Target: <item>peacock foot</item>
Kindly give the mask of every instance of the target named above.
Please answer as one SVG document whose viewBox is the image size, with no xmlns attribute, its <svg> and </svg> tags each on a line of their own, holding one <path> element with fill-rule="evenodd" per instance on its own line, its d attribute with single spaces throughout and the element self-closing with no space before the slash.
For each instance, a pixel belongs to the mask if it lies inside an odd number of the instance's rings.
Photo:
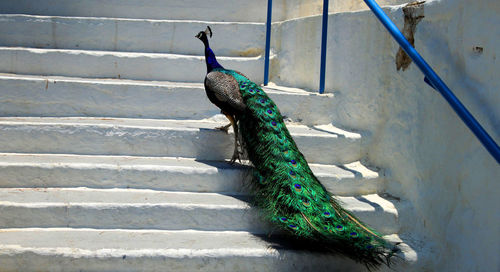
<svg viewBox="0 0 500 272">
<path fill-rule="evenodd" d="M 232 165 L 235 163 L 236 159 L 240 162 L 238 163 L 241 163 L 241 160 L 240 155 L 242 155 L 239 151 L 235 150 L 235 152 L 234 152 L 232 157 L 229 163 Z"/>
<path fill-rule="evenodd" d="M 215 128 L 215 129 L 224 131 L 224 132 L 228 133 L 228 130 L 231 125 L 231 123 L 228 124 L 224 126 L 218 127 Z"/>
</svg>

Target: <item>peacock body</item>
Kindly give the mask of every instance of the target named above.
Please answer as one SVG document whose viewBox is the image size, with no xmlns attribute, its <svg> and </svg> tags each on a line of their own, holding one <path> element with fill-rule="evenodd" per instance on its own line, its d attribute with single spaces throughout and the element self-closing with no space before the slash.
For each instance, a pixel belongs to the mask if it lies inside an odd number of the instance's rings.
<svg viewBox="0 0 500 272">
<path fill-rule="evenodd" d="M 223 98 L 233 97 L 231 102 L 217 100 L 214 104 L 225 107 L 229 104 L 239 106 L 229 109 L 220 107 L 226 115 L 230 114 L 234 120 L 235 135 L 239 129 L 243 144 L 254 167 L 254 177 L 251 187 L 254 194 L 255 204 L 262 212 L 262 216 L 278 228 L 290 233 L 295 239 L 311 241 L 326 250 L 343 254 L 370 267 L 375 267 L 382 263 L 389 263 L 389 258 L 399 250 L 396 246 L 386 241 L 376 232 L 364 224 L 349 212 L 342 208 L 339 202 L 325 188 L 314 175 L 290 134 L 276 105 L 268 96 L 263 89 L 239 72 L 223 68 L 217 61 L 206 40 L 205 44 L 207 69 L 207 77 L 217 75 L 215 80 L 226 80 L 216 84 L 205 79 L 205 86 L 208 97 L 224 92 Z M 200 32 L 199 37 L 203 33 L 212 35 L 208 27 L 205 32 Z M 237 150 L 238 135 L 235 140 Z"/>
</svg>

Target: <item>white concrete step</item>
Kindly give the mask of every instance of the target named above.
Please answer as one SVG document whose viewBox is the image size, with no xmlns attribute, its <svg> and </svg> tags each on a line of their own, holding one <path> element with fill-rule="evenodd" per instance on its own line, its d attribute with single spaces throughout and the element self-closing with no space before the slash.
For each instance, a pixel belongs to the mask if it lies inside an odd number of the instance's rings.
<svg viewBox="0 0 500 272">
<path fill-rule="evenodd" d="M 95 116 L 172 119 L 205 119 L 220 113 L 219 109 L 208 100 L 201 79 L 200 83 L 158 82 L 117 79 L 102 79 L 6 74 L 0 74 L 0 116 Z M 267 93 L 277 104 L 283 114 L 295 121 L 307 125 L 327 124 L 332 123 L 336 108 L 336 101 L 333 94 L 320 95 L 297 89 L 272 87 L 274 88 L 265 88 Z"/>
<path fill-rule="evenodd" d="M 79 188 L 0 188 L 0 228 L 49 227 L 101 228 L 152 229 L 184 230 L 188 229 L 218 231 L 230 230 L 235 231 L 248 231 L 254 233 L 266 233 L 270 231 L 269 226 L 258 218 L 258 213 L 255 209 L 251 209 L 244 196 L 235 196 L 213 193 L 196 193 L 159 191 L 140 189 L 101 189 Z M 390 234 L 397 233 L 399 229 L 398 216 L 398 211 L 393 203 L 375 194 L 353 197 L 336 197 L 343 203 L 345 208 L 352 212 L 367 224 L 373 227 L 383 234 Z"/>
<path fill-rule="evenodd" d="M 76 118 L 0 117 L 0 152 L 15 153 L 48 153 L 71 154 L 106 155 L 165 156 L 172 157 L 188 157 L 203 160 L 222 160 L 231 158 L 234 146 L 234 136 L 213 128 L 226 124 L 214 122 L 187 120 L 122 119 L 114 118 Z M 359 160 L 362 155 L 362 143 L 360 134 L 348 132 L 330 125 L 323 125 L 311 127 L 289 124 L 288 128 L 308 162 L 325 164 L 348 163 Z"/>
<path fill-rule="evenodd" d="M 16 227 L 60 227 L 121 228 L 133 229 L 138 228 L 181 230 L 187 229 L 208 230 L 220 230 L 249 231 L 262 234 L 266 229 L 266 225 L 259 221 L 255 213 L 251 210 L 246 202 L 234 197 L 222 194 L 210 193 L 165 192 L 149 190 L 127 189 L 108 189 L 104 190 L 81 188 L 2 188 L 0 192 L 0 210 L 2 214 L 0 221 L 0 226 L 5 228 Z"/>
<path fill-rule="evenodd" d="M 138 230 L 106 230 L 59 228 L 43 229 L 35 228 L 25 229 L 0 229 L 0 262 L 6 271 L 81 271 L 277 271 L 286 270 L 309 271 L 365 271 L 364 267 L 350 260 L 332 255 L 273 248 L 259 237 L 246 232 L 213 232 L 186 230 L 182 231 Z"/>
<path fill-rule="evenodd" d="M 174 1 L 156 0 L 149 0 L 145 3 L 143 0 L 113 0 L 109 1 L 91 0 L 70 1 L 64 0 L 17 0 L 13 1 L 0 1 L 0 13 L 19 14 L 31 14 L 55 16 L 109 17 L 122 18 L 161 19 L 179 20 L 196 18 L 197 20 L 220 21 L 261 22 L 265 22 L 266 14 L 267 0 L 256 0 L 252 1 L 242 0 L 234 0 L 229 3 L 225 0 L 181 0 Z"/>
<path fill-rule="evenodd" d="M 204 161 L 182 158 L 154 157 L 109 156 L 64 155 L 50 154 L 28 154 L 0 153 L 0 186 L 9 188 L 22 187 L 27 188 L 62 187 L 119 188 L 128 188 L 196 192 L 242 192 L 246 191 L 244 186 L 251 178 L 248 167 L 242 165 L 232 166 L 225 162 Z M 352 195 L 373 194 L 382 189 L 383 179 L 379 177 L 378 173 L 368 169 L 358 162 L 345 165 L 338 166 L 330 165 L 310 164 L 313 171 L 329 191 L 336 195 Z"/>
<path fill-rule="evenodd" d="M 58 49 L 48 49 L 13 47 L 0 47 L 0 72 L 7 73 L 41 75 L 50 75 L 103 78 L 122 78 L 144 80 L 160 80 L 190 82 L 203 82 L 206 72 L 204 56 L 170 54 L 125 52 Z M 219 63 L 227 68 L 240 71 L 259 84 L 263 81 L 263 57 L 218 57 L 218 58 Z M 193 36 L 193 43 L 201 43 Z"/>
<path fill-rule="evenodd" d="M 214 33 L 214 38 L 210 40 L 211 46 L 217 55 L 224 56 L 235 56 L 252 57 L 262 55 L 265 45 L 265 24 L 259 23 L 220 22 L 178 20 L 161 20 L 88 17 L 68 17 L 0 14 L 0 45 L 5 46 L 91 50 L 186 54 L 191 55 L 204 55 L 204 45 L 194 37 L 198 32 L 204 30 L 208 24 Z"/>
</svg>

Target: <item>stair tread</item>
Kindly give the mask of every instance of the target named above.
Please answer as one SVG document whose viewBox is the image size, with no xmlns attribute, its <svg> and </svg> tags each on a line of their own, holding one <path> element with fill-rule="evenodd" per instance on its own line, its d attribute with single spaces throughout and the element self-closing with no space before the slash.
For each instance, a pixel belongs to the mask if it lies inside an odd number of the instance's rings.
<svg viewBox="0 0 500 272">
<path fill-rule="evenodd" d="M 82 187 L 80 188 L 0 188 L 0 206 L 25 206 L 30 207 L 60 205 L 64 206 L 68 205 L 99 206 L 125 206 L 144 205 L 148 206 L 155 205 L 159 205 L 202 206 L 206 208 L 215 208 L 220 207 L 240 209 L 245 209 L 249 207 L 248 201 L 241 200 L 242 196 L 234 196 L 216 193 L 184 192 L 180 192 L 158 191 L 146 189 L 95 189 Z M 398 212 L 393 203 L 376 194 L 359 196 L 336 196 L 337 199 L 343 203 L 346 209 L 356 212 L 388 213 L 397 216 Z"/>
<path fill-rule="evenodd" d="M 204 55 L 194 55 L 170 53 L 160 53 L 138 52 L 115 51 L 103 50 L 68 49 L 46 48 L 40 48 L 16 46 L 0 46 L 0 51 L 22 51 L 36 54 L 53 53 L 61 53 L 73 55 L 87 55 L 97 57 L 113 56 L 117 57 L 132 58 L 146 57 L 152 59 L 176 59 L 197 60 L 204 61 Z M 227 60 L 233 60 L 237 61 L 246 60 L 258 60 L 262 59 L 262 56 L 253 56 L 249 57 L 241 56 L 217 56 L 218 59 L 222 61 Z"/>
<path fill-rule="evenodd" d="M 341 262 L 348 262 L 351 267 L 346 269 L 352 272 L 354 262 L 329 254 L 315 252 L 296 250 L 284 247 L 274 247 L 258 235 L 243 231 L 213 231 L 179 230 L 175 231 L 163 230 L 135 229 L 112 229 L 108 230 L 96 229 L 50 228 L 13 228 L 11 229 L 0 229 L 0 250 L 7 256 L 13 256 L 27 254 L 41 255 L 45 258 L 49 256 L 64 256 L 74 259 L 107 259 L 108 262 L 113 263 L 113 259 L 123 259 L 146 258 L 153 264 L 152 258 L 157 257 L 172 259 L 199 258 L 231 258 L 240 257 L 253 259 L 258 258 L 269 258 L 281 260 L 286 257 L 287 262 L 295 262 L 300 260 L 308 264 L 326 264 L 338 268 Z M 401 242 L 399 245 L 402 250 L 398 255 L 403 258 L 404 262 L 395 264 L 407 265 L 428 257 L 428 249 L 412 245 L 420 242 L 393 234 L 384 237 L 392 241 Z M 362 270 L 361 264 L 355 271 Z"/>
<path fill-rule="evenodd" d="M 46 49 L 23 47 L 8 47 L 0 46 L 0 72 L 42 75 L 58 75 L 79 77 L 122 78 L 145 80 L 161 80 L 195 82 L 201 82 L 206 74 L 206 67 L 203 55 L 189 55 L 166 53 L 150 53 L 68 49 Z M 263 63 L 263 56 L 251 57 L 226 57 L 222 56 L 217 59 L 221 64 L 244 73 L 258 83 L 263 81 L 260 71 Z M 200 47 L 200 54 L 203 52 Z"/>
<path fill-rule="evenodd" d="M 0 79 L 24 80 L 37 81 L 65 82 L 102 84 L 117 85 L 128 85 L 135 86 L 133 85 L 146 86 L 162 86 L 176 88 L 193 88 L 204 89 L 204 85 L 202 82 L 198 83 L 177 81 L 157 80 L 140 80 L 120 78 L 122 79 L 114 78 L 94 78 L 48 75 L 34 75 L 24 74 L 6 73 L 0 72 Z M 328 97 L 332 98 L 335 95 L 330 93 L 323 94 L 313 93 L 309 91 L 294 87 L 280 86 L 272 84 L 261 87 L 269 94 L 278 94 L 296 96 L 309 96 Z"/>
<path fill-rule="evenodd" d="M 219 122 L 212 120 L 168 120 L 150 119 L 128 118 L 87 117 L 0 117 L 0 124 L 11 125 L 54 125 L 69 126 L 73 125 L 77 126 L 124 127 L 155 129 L 163 130 L 167 129 L 178 130 L 189 130 L 191 131 L 203 129 L 213 129 L 219 125 L 225 124 L 225 121 Z M 287 126 L 293 136 L 305 136 L 331 138 L 337 138 L 360 139 L 361 135 L 358 133 L 350 132 L 336 127 L 331 124 L 325 125 L 321 125 L 310 127 L 304 125 L 287 123 Z"/>
<path fill-rule="evenodd" d="M 0 117 L 0 128 L 3 132 L 0 137 L 6 144 L 0 147 L 0 152 L 19 153 L 48 153 L 71 154 L 106 155 L 159 156 L 184 157 L 192 157 L 201 160 L 224 160 L 231 157 L 234 147 L 234 137 L 214 128 L 227 124 L 226 117 L 219 115 L 212 119 L 189 120 L 89 117 Z M 297 144 L 309 162 L 326 164 L 339 163 L 350 163 L 360 159 L 362 147 L 362 138 L 360 134 L 347 131 L 337 128 L 332 125 L 307 126 L 289 122 L 287 126 Z M 325 152 L 324 145 L 328 145 L 336 152 Z M 9 137 L 16 141 L 8 141 Z"/>
<path fill-rule="evenodd" d="M 176 171 L 187 169 L 191 170 L 194 168 L 205 173 L 208 171 L 215 171 L 222 168 L 232 168 L 236 170 L 243 170 L 248 167 L 243 164 L 230 165 L 226 162 L 210 161 L 201 161 L 190 158 L 162 157 L 119 156 L 82 155 L 66 154 L 35 154 L 13 153 L 0 153 L 0 167 L 13 166 L 36 166 L 52 168 L 62 167 L 69 168 L 81 168 L 136 169 L 156 169 L 154 170 L 169 169 Z M 378 177 L 378 173 L 367 168 L 358 162 L 348 164 L 339 166 L 335 165 L 315 164 L 309 164 L 314 173 L 319 177 L 336 176 L 340 178 L 353 178 L 357 175 L 369 179 Z"/>
<path fill-rule="evenodd" d="M 240 24 L 243 25 L 259 25 L 263 26 L 266 24 L 264 22 L 226 21 L 219 21 L 188 19 L 176 19 L 160 18 L 156 19 L 144 18 L 137 18 L 115 17 L 84 16 L 52 15 L 39 15 L 33 14 L 13 13 L 11 14 L 0 14 L 0 18 L 17 18 L 15 17 L 23 18 L 48 19 L 46 20 L 55 19 L 80 20 L 96 21 L 117 21 L 115 20 L 138 22 L 175 22 L 188 23 L 193 22 L 220 25 Z"/>
<path fill-rule="evenodd" d="M 0 209 L 3 215 L 0 219 L 0 226 L 12 228 L 33 227 L 57 227 L 100 228 L 106 229 L 121 228 L 133 229 L 146 228 L 177 230 L 189 229 L 206 230 L 224 230 L 247 231 L 258 233 L 266 233 L 270 228 L 268 224 L 260 220 L 257 210 L 252 208 L 249 202 L 249 197 L 242 195 L 233 195 L 214 193 L 157 191 L 146 189 L 93 189 L 82 187 L 78 188 L 0 188 Z M 352 197 L 335 196 L 346 209 L 352 212 L 362 220 L 384 234 L 396 233 L 399 229 L 398 212 L 393 203 L 375 194 Z"/>
<path fill-rule="evenodd" d="M 6 73 L 2 72 L 0 75 L 0 79 L 26 80 L 39 81 L 47 81 L 64 82 L 87 83 L 109 84 L 120 85 L 134 85 L 157 86 L 163 86 L 186 87 L 191 87 L 204 88 L 203 83 L 183 82 L 179 82 L 163 80 L 144 80 L 117 78 L 103 78 L 81 77 L 64 76 L 50 75 L 32 75 L 28 74 Z"/>
<path fill-rule="evenodd" d="M 0 117 L 0 124 L 11 125 L 42 125 L 81 126 L 116 127 L 127 127 L 166 130 L 188 130 L 192 131 L 204 129 L 213 129 L 220 125 L 225 125 L 226 121 L 220 122 L 212 120 L 168 120 L 150 119 L 128 118 L 87 117 Z M 287 126 L 293 136 L 336 138 L 360 139 L 361 135 L 357 133 L 346 131 L 336 127 L 331 124 L 325 125 L 321 125 L 310 127 L 304 125 L 287 123 Z"/>
<path fill-rule="evenodd" d="M 213 232 L 184 230 L 180 231 L 68 229 L 62 229 L 0 229 L 0 259 L 6 269 L 35 269 L 48 259 L 50 262 L 44 265 L 44 269 L 67 271 L 71 269 L 77 271 L 81 269 L 101 271 L 135 270 L 140 271 L 164 271 L 165 267 L 178 271 L 241 271 L 254 271 L 271 270 L 288 266 L 301 270 L 322 267 L 337 268 L 341 267 L 349 271 L 362 268 L 352 261 L 329 255 L 271 248 L 269 243 L 247 232 Z M 69 259 L 71 264 L 67 264 Z"/>
<path fill-rule="evenodd" d="M 80 1 L 73 4 L 63 0 L 23 0 L 17 1 L 15 5 L 8 3 L 0 3 L 0 9 L 3 13 L 16 14 L 32 14 L 54 16 L 78 16 L 134 18 L 145 18 L 156 19 L 173 18 L 177 19 L 192 18 L 196 18 L 213 21 L 227 21 L 242 20 L 258 22 L 265 22 L 266 13 L 262 11 L 262 6 L 266 4 L 264 1 L 255 2 L 241 1 L 233 1 L 232 5 L 228 5 L 226 1 L 221 0 L 208 2 L 197 0 L 193 0 L 178 2 L 173 2 L 161 0 L 149 0 L 146 5 L 144 1 L 133 0 L 104 2 L 98 1 Z"/>
<path fill-rule="evenodd" d="M 3 177 L 0 186 L 9 188 L 20 187 L 74 187 L 107 188 L 128 188 L 198 192 L 242 192 L 247 190 L 244 184 L 251 179 L 248 167 L 248 162 L 233 165 L 220 161 L 202 161 L 191 158 L 159 157 L 96 155 L 51 154 L 5 153 L 0 153 L 0 175 Z M 344 165 L 309 164 L 312 170 L 327 189 L 334 194 L 343 196 L 376 193 L 381 186 L 383 180 L 379 177 L 378 173 L 366 168 L 359 161 Z"/>
<path fill-rule="evenodd" d="M 0 38 L 0 46 L 21 46 L 27 48 L 57 48 L 64 49 L 154 53 L 168 53 L 194 55 L 200 55 L 204 54 L 203 45 L 194 36 L 208 25 L 218 34 L 216 39 L 212 41 L 213 48 L 217 48 L 216 53 L 220 56 L 226 56 L 255 57 L 263 54 L 265 41 L 265 28 L 263 23 L 225 22 L 196 21 L 192 20 L 162 20 L 115 18 L 93 17 L 70 17 L 26 15 L 10 15 L 0 14 L 0 30 L 3 34 Z M 240 32 L 246 32 L 254 34 L 236 40 L 232 37 Z"/>
<path fill-rule="evenodd" d="M 174 249 L 178 250 L 187 249 L 191 250 L 208 249 L 215 249 L 222 252 L 225 249 L 245 249 L 258 248 L 263 250 L 262 253 L 266 252 L 270 253 L 274 251 L 267 242 L 259 238 L 259 235 L 243 231 L 211 231 L 189 230 L 165 230 L 143 229 L 102 229 L 80 228 L 9 228 L 7 229 L 0 229 L 0 247 L 5 247 L 10 245 L 21 247 L 39 247 L 48 248 L 67 247 L 93 250 L 106 249 L 115 249 L 124 251 L 138 249 L 152 249 L 163 250 Z M 385 236 L 394 241 L 402 241 L 398 235 Z"/>
<path fill-rule="evenodd" d="M 266 249 L 265 242 L 255 238 L 256 236 L 244 231 L 213 231 L 179 230 L 175 231 L 169 230 L 139 230 L 117 229 L 113 230 L 99 229 L 46 228 L 18 228 L 14 229 L 4 229 L 0 230 L 0 245 L 4 246 L 9 245 L 17 245 L 21 247 L 62 247 L 83 248 L 93 250 L 106 249 L 115 249 L 119 250 L 148 249 L 164 250 L 173 249 L 179 250 L 186 249 L 192 250 L 207 249 L 216 249 L 220 251 L 224 249 L 234 249 L 243 248 L 247 249 L 256 248 Z"/>
<path fill-rule="evenodd" d="M 102 116 L 128 118 L 185 119 L 202 119 L 211 117 L 220 113 L 219 109 L 209 101 L 206 95 L 202 80 L 197 83 L 162 81 L 146 81 L 142 80 L 86 78 L 55 76 L 44 76 L 0 73 L 0 101 L 3 105 L 0 109 L 0 116 L 92 116 L 97 117 Z M 319 94 L 300 89 L 273 85 L 264 88 L 269 96 L 275 101 L 282 113 L 292 120 L 308 125 L 326 124 L 331 123 L 334 119 L 336 100 L 333 94 Z"/>
</svg>

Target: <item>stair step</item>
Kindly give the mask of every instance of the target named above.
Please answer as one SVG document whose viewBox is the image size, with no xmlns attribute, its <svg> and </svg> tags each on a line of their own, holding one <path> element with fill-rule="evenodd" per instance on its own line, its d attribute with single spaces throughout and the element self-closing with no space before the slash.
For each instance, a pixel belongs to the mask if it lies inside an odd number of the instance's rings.
<svg viewBox="0 0 500 272">
<path fill-rule="evenodd" d="M 219 109 L 208 100 L 202 83 L 188 83 L 157 81 L 156 82 L 118 79 L 102 79 L 6 74 L 0 74 L 0 116 L 93 116 L 153 118 L 168 119 L 205 119 L 220 113 Z M 307 125 L 326 124 L 332 122 L 336 107 L 334 95 L 322 95 L 292 88 L 280 88 L 274 87 L 265 89 L 269 96 L 276 102 L 282 113 L 293 120 Z"/>
<path fill-rule="evenodd" d="M 234 197 L 222 194 L 208 193 L 165 192 L 148 190 L 126 189 L 108 189 L 104 190 L 83 188 L 47 188 L 41 189 L 29 188 L 0 189 L 0 208 L 2 215 L 0 226 L 8 228 L 15 227 L 54 227 L 127 228 L 131 229 L 140 228 L 179 230 L 187 229 L 208 230 L 224 230 L 249 231 L 259 233 L 265 232 L 266 226 L 258 220 L 256 214 L 248 209 L 247 203 Z"/>
<path fill-rule="evenodd" d="M 332 255 L 273 248 L 259 237 L 246 232 L 213 232 L 186 230 L 182 231 L 138 230 L 106 230 L 61 228 L 47 229 L 31 228 L 27 229 L 0 229 L 0 261 L 4 270 L 11 271 L 31 271 L 35 270 L 54 271 L 121 271 L 273 271 L 291 269 L 301 271 L 364 271 L 364 267 L 350 260 Z"/>
<path fill-rule="evenodd" d="M 148 0 L 146 5 L 143 0 L 118 0 L 108 1 L 82 0 L 75 2 L 69 2 L 66 0 L 16 0 L 14 5 L 11 1 L 0 1 L 0 13 L 19 14 L 30 14 L 54 16 L 110 17 L 121 18 L 160 19 L 180 20 L 188 18 L 197 18 L 198 20 L 219 21 L 232 21 L 265 22 L 266 18 L 266 9 L 267 1 L 263 0 L 245 1 L 247 0 L 234 0 L 229 4 L 224 0 L 213 0 L 209 1 L 199 0 L 170 1 L 158 0 Z"/>
<path fill-rule="evenodd" d="M 193 159 L 181 158 L 157 157 L 107 156 L 66 155 L 48 154 L 16 154 L 0 153 L 0 187 L 6 187 L 10 188 L 21 187 L 27 188 L 60 187 L 121 188 L 149 189 L 158 190 L 201 192 L 243 192 L 245 183 L 250 182 L 249 168 L 243 165 L 232 166 L 225 162 L 207 161 L 197 161 Z M 337 166 L 331 165 L 310 164 L 312 170 L 329 191 L 336 195 L 350 195 L 373 194 L 380 190 L 382 186 L 382 180 L 377 173 L 366 168 L 359 161 L 346 165 Z"/>
<path fill-rule="evenodd" d="M 70 154 L 105 155 L 167 156 L 172 157 L 189 157 L 201 160 L 222 160 L 230 158 L 233 152 L 234 144 L 234 136 L 213 128 L 225 124 L 216 122 L 185 120 L 122 119 L 112 118 L 74 118 L 0 117 L 0 141 L 4 144 L 0 145 L 0 152 L 15 153 L 47 153 Z M 308 162 L 325 164 L 348 163 L 359 160 L 362 152 L 361 135 L 345 131 L 330 125 L 310 127 L 289 124 L 288 128 Z"/>
<path fill-rule="evenodd" d="M 221 231 L 225 230 L 238 231 L 249 231 L 253 233 L 266 233 L 270 230 L 267 224 L 258 219 L 257 211 L 249 208 L 244 196 L 234 196 L 212 193 L 194 193 L 157 191 L 140 189 L 100 189 L 78 188 L 0 188 L 0 211 L 2 215 L 0 219 L 0 228 L 51 227 L 97 228 L 156 229 L 181 230 L 189 229 Z M 397 233 L 399 229 L 398 214 L 394 204 L 374 194 L 355 197 L 336 197 L 343 203 L 345 208 L 351 211 L 362 220 L 382 233 L 387 234 Z"/>
<path fill-rule="evenodd" d="M 165 267 L 177 271 L 275 271 L 295 269 L 301 271 L 367 271 L 363 266 L 343 257 L 328 254 L 273 247 L 260 236 L 246 232 L 223 231 L 225 232 L 187 230 L 179 231 L 151 230 L 128 230 L 120 229 L 110 230 L 59 228 L 18 228 L 16 229 L 0 229 L 0 260 L 3 269 L 18 271 L 31 271 L 35 270 L 54 271 L 132 271 L 165 271 Z M 427 249 L 403 243 L 399 245 L 403 251 L 392 269 L 381 267 L 380 271 L 423 271 L 425 260 L 431 259 Z M 385 237 L 391 241 L 406 242 L 404 237 L 392 235 Z"/>
<path fill-rule="evenodd" d="M 52 75 L 101 78 L 122 78 L 142 80 L 158 80 L 192 82 L 203 82 L 206 72 L 204 56 L 170 54 L 103 51 L 63 49 L 49 49 L 14 47 L 0 47 L 0 72 L 7 73 L 41 75 Z M 228 68 L 240 71 L 259 84 L 264 80 L 262 71 L 263 57 L 217 57 L 220 64 Z M 196 41 L 193 35 L 193 42 L 201 44 L 201 41 Z"/>
<path fill-rule="evenodd" d="M 198 32 L 204 30 L 209 24 L 216 38 L 210 41 L 217 55 L 224 56 L 233 56 L 254 57 L 262 54 L 265 43 L 265 27 L 263 23 L 215 22 L 179 20 L 159 20 L 92 17 L 68 17 L 0 14 L 0 46 L 16 46 L 42 48 L 83 49 L 87 50 L 120 51 L 152 53 L 169 53 L 195 55 L 204 55 L 204 45 L 194 37 Z M 241 35 L 241 33 L 247 33 L 252 35 Z M 234 39 L 239 34 L 240 38 Z"/>
</svg>

